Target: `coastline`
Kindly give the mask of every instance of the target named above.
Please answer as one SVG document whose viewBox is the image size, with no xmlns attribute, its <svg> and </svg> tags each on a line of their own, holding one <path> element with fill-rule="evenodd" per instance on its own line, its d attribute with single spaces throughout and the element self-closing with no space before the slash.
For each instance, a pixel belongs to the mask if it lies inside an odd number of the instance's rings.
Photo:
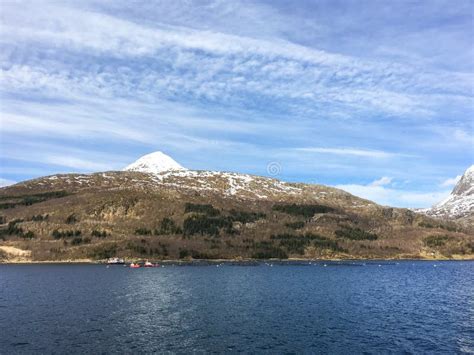
<svg viewBox="0 0 474 355">
<path fill-rule="evenodd" d="M 457 256 L 450 258 L 445 257 L 441 258 L 418 258 L 414 257 L 398 258 L 328 258 L 314 259 L 300 258 L 278 259 L 192 259 L 186 260 L 180 259 L 158 260 L 151 260 L 153 263 L 163 265 L 204 265 L 218 265 L 222 264 L 245 265 L 257 265 L 263 263 L 290 264 L 307 263 L 320 263 L 329 262 L 333 263 L 342 262 L 386 262 L 409 261 L 474 261 L 474 256 Z M 70 265 L 109 265 L 106 260 L 92 260 L 86 259 L 64 260 L 13 260 L 0 261 L 0 265 L 41 265 L 45 264 Z M 125 265 L 134 262 L 144 263 L 145 259 L 137 259 L 126 260 Z"/>
</svg>

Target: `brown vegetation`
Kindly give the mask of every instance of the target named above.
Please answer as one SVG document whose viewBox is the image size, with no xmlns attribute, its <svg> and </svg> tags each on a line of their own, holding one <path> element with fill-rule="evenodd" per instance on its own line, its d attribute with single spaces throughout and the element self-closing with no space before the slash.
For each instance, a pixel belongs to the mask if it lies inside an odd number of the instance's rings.
<svg viewBox="0 0 474 355">
<path fill-rule="evenodd" d="M 225 193 L 227 185 L 216 177 L 209 190 L 200 190 L 196 187 L 157 184 L 146 174 L 126 172 L 111 172 L 86 176 L 67 175 L 34 180 L 0 190 L 1 211 L 0 244 L 31 252 L 30 260 L 100 260 L 115 256 L 130 258 L 167 259 L 301 258 L 369 258 L 474 257 L 473 230 L 452 222 L 439 221 L 407 210 L 383 207 L 335 189 L 312 185 L 290 185 L 299 189 L 297 193 L 276 192 L 264 198 L 253 197 L 249 191 L 234 195 Z M 254 190 L 260 191 L 259 183 L 269 185 L 273 180 L 256 180 Z M 4 261 L 12 257 L 1 251 L 0 260 Z"/>
</svg>

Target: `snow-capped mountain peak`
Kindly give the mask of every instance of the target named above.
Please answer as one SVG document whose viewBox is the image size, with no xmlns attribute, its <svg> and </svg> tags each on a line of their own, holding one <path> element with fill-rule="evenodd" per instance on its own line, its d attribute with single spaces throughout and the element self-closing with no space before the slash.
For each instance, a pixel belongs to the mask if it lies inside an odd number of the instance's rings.
<svg viewBox="0 0 474 355">
<path fill-rule="evenodd" d="M 459 181 L 454 188 L 452 192 L 452 195 L 465 196 L 470 195 L 474 195 L 474 165 L 471 165 L 465 172 Z"/>
<path fill-rule="evenodd" d="M 465 172 L 454 188 L 449 197 L 439 203 L 431 208 L 423 211 L 425 213 L 435 217 L 460 218 L 470 216 L 472 216 L 474 212 L 474 165 L 471 165 Z"/>
<path fill-rule="evenodd" d="M 173 159 L 167 155 L 159 151 L 158 151 L 143 156 L 133 163 L 124 168 L 125 171 L 135 171 L 149 173 L 154 174 L 158 174 L 166 171 L 187 170 Z"/>
</svg>

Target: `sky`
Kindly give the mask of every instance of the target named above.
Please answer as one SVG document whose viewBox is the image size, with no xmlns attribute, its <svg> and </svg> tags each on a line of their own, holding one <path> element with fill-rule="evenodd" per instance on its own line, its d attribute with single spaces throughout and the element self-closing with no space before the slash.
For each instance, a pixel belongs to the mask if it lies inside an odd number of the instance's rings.
<svg viewBox="0 0 474 355">
<path fill-rule="evenodd" d="M 332 185 L 382 204 L 403 207 L 429 207 L 447 196 L 459 177 L 474 161 L 474 1 L 442 1 L 325 0 L 317 1 L 182 1 L 178 0 L 156 1 L 12 1 L 0 1 L 0 186 L 54 173 L 119 170 L 142 155 L 161 150 L 189 169 L 230 171 L 275 177 L 282 180 Z"/>
</svg>

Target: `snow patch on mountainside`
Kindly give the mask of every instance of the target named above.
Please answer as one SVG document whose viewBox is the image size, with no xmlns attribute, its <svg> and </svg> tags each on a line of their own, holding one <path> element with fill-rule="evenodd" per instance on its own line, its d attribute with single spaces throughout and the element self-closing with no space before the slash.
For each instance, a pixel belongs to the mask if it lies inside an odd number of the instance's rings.
<svg viewBox="0 0 474 355">
<path fill-rule="evenodd" d="M 282 181 L 245 174 L 211 171 L 203 171 L 186 170 L 182 171 L 169 171 L 154 175 L 154 180 L 161 185 L 178 187 L 204 191 L 220 191 L 229 196 L 238 195 L 253 195 L 258 198 L 267 198 L 269 195 L 277 193 L 296 194 L 301 193 L 301 188 L 296 187 Z"/>
<path fill-rule="evenodd" d="M 209 171 L 199 171 L 187 170 L 170 157 L 161 152 L 156 152 L 144 156 L 128 166 L 123 170 L 142 172 L 151 174 L 153 179 L 158 185 L 171 187 L 191 189 L 201 191 L 209 191 L 222 192 L 226 195 L 230 196 L 243 194 L 247 195 L 251 194 L 258 198 L 267 198 L 269 194 L 282 193 L 286 193 L 293 194 L 300 193 L 301 189 L 275 179 L 263 178 L 246 174 Z"/>
<path fill-rule="evenodd" d="M 159 151 L 143 156 L 133 163 L 127 166 L 124 170 L 127 171 L 135 171 L 149 173 L 154 174 L 158 174 L 167 171 L 175 171 L 186 170 L 186 169 L 170 157 L 167 155 Z"/>
</svg>

